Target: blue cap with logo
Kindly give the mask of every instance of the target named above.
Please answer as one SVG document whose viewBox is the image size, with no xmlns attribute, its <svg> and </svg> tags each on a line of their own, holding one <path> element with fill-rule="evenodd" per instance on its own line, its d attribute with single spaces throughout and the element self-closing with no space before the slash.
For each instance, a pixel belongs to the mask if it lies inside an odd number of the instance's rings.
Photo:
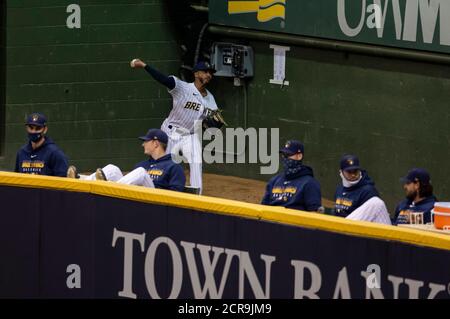
<svg viewBox="0 0 450 319">
<path fill-rule="evenodd" d="M 340 161 L 340 169 L 344 171 L 356 170 L 360 170 L 361 169 L 359 159 L 357 156 L 349 154 L 347 154 L 342 157 Z"/>
<path fill-rule="evenodd" d="M 47 125 L 47 121 L 46 116 L 40 113 L 31 113 L 27 118 L 25 125 L 33 125 L 43 127 Z"/>
<path fill-rule="evenodd" d="M 168 142 L 168 138 L 167 134 L 163 131 L 159 129 L 149 129 L 146 135 L 144 136 L 139 137 L 140 140 L 145 141 L 153 140 L 157 140 L 165 144 L 169 143 Z"/>
<path fill-rule="evenodd" d="M 288 140 L 285 144 L 283 148 L 281 148 L 279 152 L 287 156 L 291 156 L 300 153 L 304 154 L 304 144 L 297 140 Z"/>
<path fill-rule="evenodd" d="M 194 67 L 193 68 L 192 72 L 203 71 L 209 71 L 213 73 L 217 72 L 216 71 L 213 66 L 209 65 L 211 64 L 205 61 L 201 61 L 197 63 L 196 63 Z"/>
<path fill-rule="evenodd" d="M 405 184 L 415 182 L 419 182 L 423 185 L 429 185 L 431 182 L 429 173 L 424 169 L 420 168 L 412 168 L 405 177 L 401 178 L 401 182 Z"/>
</svg>

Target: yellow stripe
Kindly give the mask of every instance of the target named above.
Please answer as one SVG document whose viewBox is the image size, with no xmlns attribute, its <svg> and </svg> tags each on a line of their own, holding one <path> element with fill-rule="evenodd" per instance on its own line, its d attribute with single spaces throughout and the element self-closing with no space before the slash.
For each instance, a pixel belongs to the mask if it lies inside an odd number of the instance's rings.
<svg viewBox="0 0 450 319">
<path fill-rule="evenodd" d="M 84 192 L 90 192 L 91 187 L 89 184 L 79 180 L 63 178 L 54 177 L 37 175 L 25 174 L 2 172 L 0 172 L 0 185 L 15 186 L 19 187 L 36 188 L 44 188 L 62 190 Z"/>
<path fill-rule="evenodd" d="M 265 8 L 275 4 L 286 4 L 286 0 L 267 0 L 239 1 L 235 1 L 232 0 L 228 1 L 228 12 L 231 13 L 236 13 L 255 12 L 260 8 Z"/>
<path fill-rule="evenodd" d="M 259 0 L 259 7 L 263 8 L 275 4 L 285 4 L 286 2 L 286 0 Z"/>
<path fill-rule="evenodd" d="M 282 5 L 277 5 L 279 4 L 272 6 L 265 9 L 261 9 L 258 11 L 257 18 L 259 22 L 266 22 L 275 18 L 280 18 L 284 19 L 285 17 L 285 7 Z"/>
<path fill-rule="evenodd" d="M 286 4 L 286 0 L 259 0 L 259 6 L 262 7 L 267 7 L 275 3 L 279 3 Z"/>
<path fill-rule="evenodd" d="M 450 236 L 406 228 L 402 228 L 366 222 L 354 221 L 336 217 L 287 209 L 280 207 L 275 207 L 253 204 L 230 200 L 169 191 L 158 189 L 153 189 L 136 186 L 121 185 L 116 183 L 99 181 L 83 181 L 72 179 L 34 175 L 0 172 L 0 185 L 19 187 L 41 188 L 90 193 L 111 197 L 162 205 L 173 206 L 210 212 L 280 223 L 350 235 L 394 241 L 441 249 L 450 250 Z"/>
<path fill-rule="evenodd" d="M 259 5 L 258 1 L 229 1 L 228 4 L 228 13 L 231 14 L 246 13 L 253 12 L 257 12 L 259 9 Z"/>
</svg>

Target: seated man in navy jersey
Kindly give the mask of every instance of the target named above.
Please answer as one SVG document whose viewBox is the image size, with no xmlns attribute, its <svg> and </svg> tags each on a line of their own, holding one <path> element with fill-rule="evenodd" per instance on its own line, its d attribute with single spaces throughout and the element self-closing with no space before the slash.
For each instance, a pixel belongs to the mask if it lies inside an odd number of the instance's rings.
<svg viewBox="0 0 450 319">
<path fill-rule="evenodd" d="M 43 175 L 65 177 L 68 166 L 68 160 L 65 154 L 58 147 L 51 138 L 46 135 L 48 131 L 47 120 L 44 114 L 34 113 L 28 116 L 25 124 L 28 135 L 28 143 L 25 145 L 17 152 L 15 168 L 15 172 L 21 173 Z"/>
<path fill-rule="evenodd" d="M 414 168 L 408 172 L 407 176 L 401 179 L 406 196 L 406 199 L 399 203 L 395 210 L 394 224 L 406 224 L 410 222 L 410 212 L 424 212 L 423 221 L 425 223 L 429 223 L 431 220 L 431 212 L 437 199 L 433 194 L 433 187 L 431 184 L 430 174 L 424 169 L 418 168 Z"/>
<path fill-rule="evenodd" d="M 178 191 L 184 191 L 185 183 L 186 180 L 182 166 L 172 161 L 171 154 L 166 154 L 166 148 L 168 137 L 166 133 L 159 129 L 150 129 L 145 136 L 139 137 L 143 142 L 144 154 L 150 158 L 137 164 L 134 170 L 124 176 L 121 171 L 117 166 L 110 164 L 102 168 L 98 168 L 95 173 L 88 176 L 84 175 L 79 175 L 75 166 L 70 166 L 67 172 L 67 176 L 73 178 L 79 178 L 85 180 L 99 180 L 112 181 L 123 184 L 134 185 Z"/>
<path fill-rule="evenodd" d="M 266 192 L 262 200 L 262 204 L 274 206 L 283 206 L 288 208 L 306 211 L 312 211 L 317 212 L 321 206 L 321 191 L 319 182 L 314 177 L 312 168 L 303 164 L 304 146 L 300 141 L 294 140 L 286 142 L 285 147 L 280 150 L 284 167 L 284 171 L 271 179 L 266 186 Z"/>
<path fill-rule="evenodd" d="M 365 170 L 361 169 L 358 157 L 349 154 L 342 157 L 340 163 L 340 176 L 342 181 L 337 187 L 335 194 L 335 215 L 349 219 L 372 222 L 391 225 L 390 217 L 385 204 L 381 199 L 373 181 Z"/>
</svg>

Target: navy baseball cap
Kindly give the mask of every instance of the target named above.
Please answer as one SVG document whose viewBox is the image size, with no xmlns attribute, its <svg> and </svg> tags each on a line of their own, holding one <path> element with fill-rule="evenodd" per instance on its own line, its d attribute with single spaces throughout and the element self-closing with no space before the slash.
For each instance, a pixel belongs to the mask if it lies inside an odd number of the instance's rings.
<svg viewBox="0 0 450 319">
<path fill-rule="evenodd" d="M 192 72 L 203 71 L 210 71 L 213 73 L 217 72 L 216 71 L 213 66 L 209 65 L 211 64 L 205 61 L 201 61 L 197 63 L 196 63 L 194 67 L 193 68 Z"/>
<path fill-rule="evenodd" d="M 288 140 L 285 144 L 283 148 L 281 148 L 279 152 L 287 156 L 291 156 L 296 154 L 299 153 L 304 153 L 304 146 L 300 141 L 296 140 Z"/>
<path fill-rule="evenodd" d="M 345 171 L 354 170 L 359 170 L 361 169 L 360 166 L 359 158 L 357 156 L 348 154 L 343 156 L 340 161 L 340 166 L 341 170 Z"/>
<path fill-rule="evenodd" d="M 144 136 L 139 137 L 140 140 L 145 141 L 153 140 L 157 140 L 165 144 L 169 143 L 168 142 L 168 137 L 166 133 L 159 129 L 149 129 L 146 135 Z"/>
<path fill-rule="evenodd" d="M 429 185 L 431 182 L 429 173 L 424 169 L 418 168 L 412 168 L 414 169 L 410 170 L 406 176 L 400 179 L 403 184 L 415 182 L 419 181 L 422 185 Z"/>
<path fill-rule="evenodd" d="M 33 125 L 43 127 L 47 125 L 47 120 L 45 116 L 45 115 L 38 113 L 31 113 L 27 118 L 25 125 Z"/>
</svg>

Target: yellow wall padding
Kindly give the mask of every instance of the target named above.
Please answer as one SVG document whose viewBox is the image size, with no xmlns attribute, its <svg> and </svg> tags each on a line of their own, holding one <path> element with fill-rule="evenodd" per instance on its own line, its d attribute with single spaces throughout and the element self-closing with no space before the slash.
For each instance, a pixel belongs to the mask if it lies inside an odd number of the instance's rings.
<svg viewBox="0 0 450 319">
<path fill-rule="evenodd" d="M 288 209 L 281 207 L 273 207 L 218 198 L 171 191 L 119 184 L 111 182 L 97 181 L 86 181 L 73 179 L 3 172 L 0 172 L 0 185 L 16 187 L 38 188 L 89 193 L 105 196 L 154 204 L 192 209 L 199 211 L 209 212 L 261 220 L 338 233 L 362 237 L 366 237 L 400 242 L 441 249 L 450 250 L 450 235 L 422 231 L 372 223 L 349 220 L 337 217 Z"/>
</svg>

